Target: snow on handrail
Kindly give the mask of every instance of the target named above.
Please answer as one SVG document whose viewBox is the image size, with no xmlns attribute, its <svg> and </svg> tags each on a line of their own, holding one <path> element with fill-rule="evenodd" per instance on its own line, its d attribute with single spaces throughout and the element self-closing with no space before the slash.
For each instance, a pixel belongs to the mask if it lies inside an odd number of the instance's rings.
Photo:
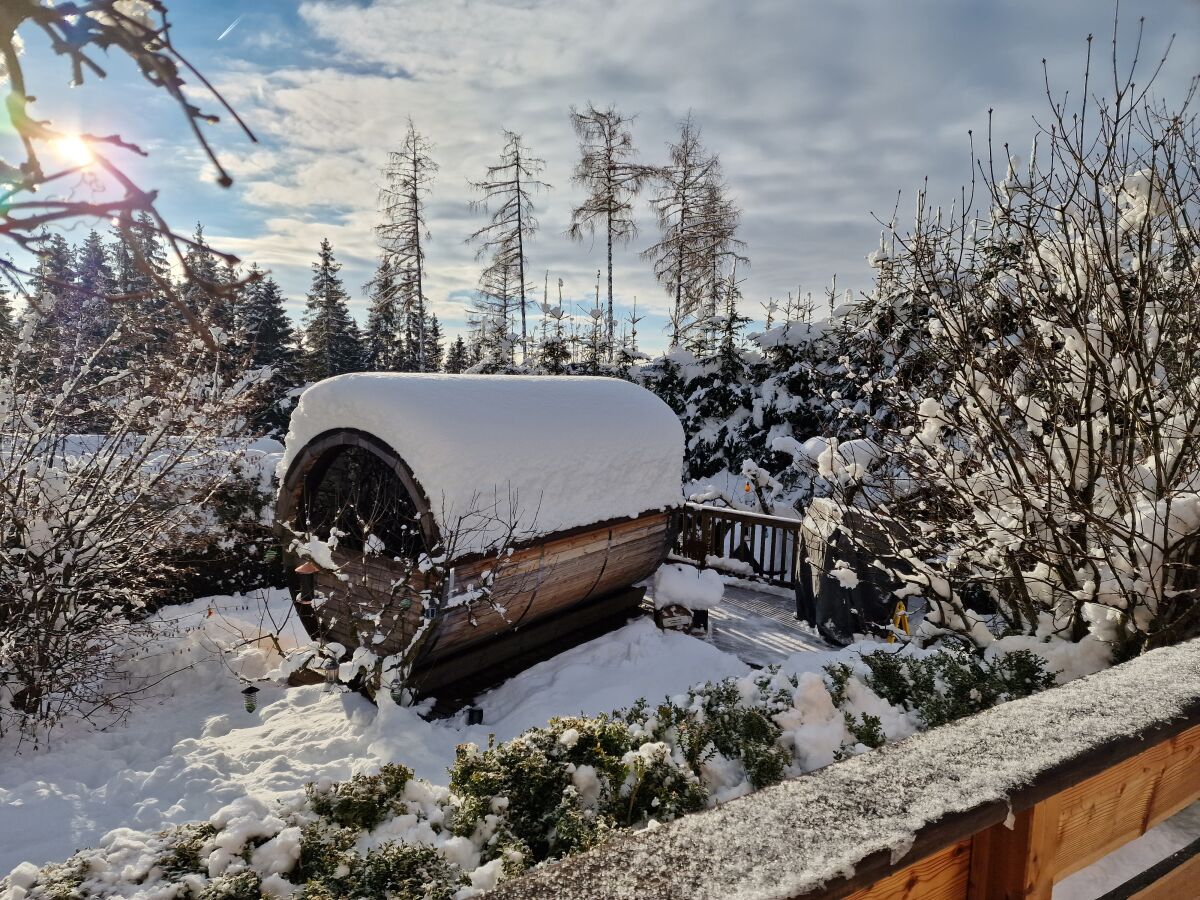
<svg viewBox="0 0 1200 900">
<path fill-rule="evenodd" d="M 598 848 L 503 885 L 488 896 L 516 900 L 626 898 L 742 898 L 746 900 L 845 896 L 854 889 L 896 879 L 898 889 L 924 878 L 941 881 L 939 896 L 971 896 L 968 875 L 973 866 L 992 865 L 984 879 L 1030 878 L 1038 883 L 1032 896 L 1048 897 L 1054 880 L 1092 861 L 1078 856 L 1081 846 L 1106 852 L 1200 796 L 1200 639 L 1153 651 L 1134 660 L 1034 696 L 1009 703 L 668 824 L 615 838 Z M 1093 841 L 1076 839 L 1067 850 L 1029 846 L 1039 836 L 1050 841 L 1100 828 L 1107 830 Z M 1106 789 L 1129 814 L 1097 817 L 1092 808 Z M 1124 821 L 1125 832 L 1114 832 L 1116 818 Z"/>
</svg>

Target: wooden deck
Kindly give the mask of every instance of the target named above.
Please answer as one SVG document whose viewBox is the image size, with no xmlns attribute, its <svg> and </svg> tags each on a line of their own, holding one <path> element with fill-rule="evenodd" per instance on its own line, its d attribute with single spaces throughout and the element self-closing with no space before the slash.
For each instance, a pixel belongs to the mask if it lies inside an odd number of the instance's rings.
<svg viewBox="0 0 1200 900">
<path fill-rule="evenodd" d="M 781 663 L 793 654 L 800 652 L 825 651 L 833 649 L 810 628 L 795 618 L 795 602 L 790 591 L 768 587 L 757 589 L 743 584 L 726 584 L 723 602 L 710 612 L 711 633 L 708 639 L 720 649 L 735 655 L 747 664 L 759 668 Z"/>
</svg>

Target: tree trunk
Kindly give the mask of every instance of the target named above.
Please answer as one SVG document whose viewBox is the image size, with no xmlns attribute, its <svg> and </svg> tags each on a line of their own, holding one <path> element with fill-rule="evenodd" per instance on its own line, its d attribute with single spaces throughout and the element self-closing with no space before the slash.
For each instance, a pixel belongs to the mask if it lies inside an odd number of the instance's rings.
<svg viewBox="0 0 1200 900">
<path fill-rule="evenodd" d="M 413 178 L 411 199 L 413 218 L 414 249 L 416 268 L 415 274 L 416 284 L 416 302 L 419 319 L 419 344 L 417 358 L 417 365 L 419 373 L 425 371 L 426 322 L 423 292 L 422 261 L 421 249 L 419 203 L 417 184 L 418 172 L 418 164 L 417 154 L 414 149 L 413 160 Z"/>
</svg>

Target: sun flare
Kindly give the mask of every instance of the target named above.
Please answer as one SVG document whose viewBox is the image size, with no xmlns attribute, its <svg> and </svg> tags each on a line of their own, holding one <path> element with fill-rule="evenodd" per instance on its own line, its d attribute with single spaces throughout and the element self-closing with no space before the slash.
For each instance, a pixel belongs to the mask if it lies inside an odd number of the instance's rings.
<svg viewBox="0 0 1200 900">
<path fill-rule="evenodd" d="M 74 166 L 87 166 L 93 161 L 93 155 L 87 143 L 79 135 L 68 135 L 54 139 L 52 145 L 56 154 L 66 162 Z"/>
</svg>

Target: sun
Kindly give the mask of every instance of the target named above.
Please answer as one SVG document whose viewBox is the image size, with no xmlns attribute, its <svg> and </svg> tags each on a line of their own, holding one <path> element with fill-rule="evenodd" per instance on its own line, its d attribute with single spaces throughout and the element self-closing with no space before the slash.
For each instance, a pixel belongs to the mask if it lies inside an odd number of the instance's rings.
<svg viewBox="0 0 1200 900">
<path fill-rule="evenodd" d="M 87 143 L 79 135 L 66 135 L 56 138 L 52 142 L 52 146 L 56 154 L 71 165 L 80 167 L 89 165 L 93 160 L 93 155 Z"/>
</svg>

